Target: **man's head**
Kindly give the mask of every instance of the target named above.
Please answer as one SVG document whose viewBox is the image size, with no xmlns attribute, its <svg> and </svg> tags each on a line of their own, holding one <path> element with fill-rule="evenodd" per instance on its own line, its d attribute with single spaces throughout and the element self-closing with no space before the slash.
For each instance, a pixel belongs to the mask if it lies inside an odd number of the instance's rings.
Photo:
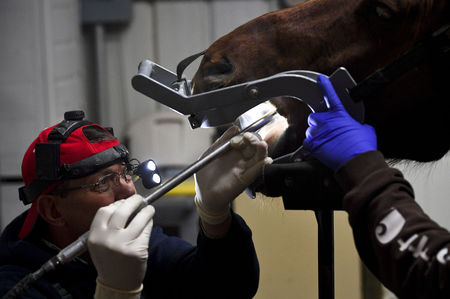
<svg viewBox="0 0 450 299">
<path fill-rule="evenodd" d="M 128 151 L 106 128 L 82 119 L 85 114 L 81 111 L 72 111 L 65 114 L 65 120 L 54 126 L 43 130 L 30 146 L 25 154 L 22 165 L 22 175 L 25 185 L 19 191 L 21 199 L 25 203 L 33 203 L 18 237 L 23 238 L 27 236 L 33 227 L 38 215 L 47 223 L 52 237 L 56 237 L 58 245 L 63 246 L 89 229 L 90 223 L 98 208 L 109 204 L 117 200 L 127 198 L 135 193 L 135 188 L 129 177 Z"/>
</svg>

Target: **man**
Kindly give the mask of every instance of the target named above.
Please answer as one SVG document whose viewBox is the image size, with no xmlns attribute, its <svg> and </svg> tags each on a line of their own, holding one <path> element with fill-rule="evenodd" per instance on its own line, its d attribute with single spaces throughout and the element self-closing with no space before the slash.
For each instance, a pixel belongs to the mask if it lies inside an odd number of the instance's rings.
<svg viewBox="0 0 450 299">
<path fill-rule="evenodd" d="M 197 173 L 196 178 L 197 195 L 195 201 L 200 214 L 201 228 L 196 247 L 177 238 L 166 236 L 160 228 L 152 228 L 153 207 L 148 207 L 140 211 L 127 227 L 127 220 L 136 210 L 142 200 L 137 194 L 131 178 L 128 151 L 108 130 L 96 124 L 83 120 L 84 112 L 72 112 L 65 113 L 65 120 L 50 128 L 43 130 L 25 153 L 22 166 L 22 174 L 25 185 L 19 192 L 22 201 L 33 204 L 29 210 L 16 218 L 5 228 L 0 240 L 0 295 L 4 294 L 26 275 L 36 269 L 83 233 L 90 229 L 88 245 L 90 255 L 82 256 L 35 282 L 27 292 L 28 296 L 35 298 L 92 298 L 97 288 L 97 297 L 137 298 L 141 295 L 153 298 L 251 298 L 256 293 L 259 276 L 259 267 L 250 232 L 243 219 L 230 210 L 230 202 L 259 175 L 264 164 L 272 162 L 267 156 L 267 145 L 253 134 L 246 134 L 232 138 L 232 149 Z M 211 148 L 216 147 L 239 132 L 234 126 L 222 136 Z"/>
<path fill-rule="evenodd" d="M 335 171 L 335 177 L 345 193 L 343 204 L 345 209 L 349 214 L 349 220 L 352 227 L 356 246 L 361 258 L 371 271 L 379 278 L 382 283 L 400 298 L 450 298 L 450 233 L 428 217 L 414 200 L 413 188 L 404 178 L 400 171 L 389 167 L 385 162 L 383 156 L 377 149 L 376 134 L 371 126 L 358 123 L 346 112 L 329 80 L 323 76 L 319 76 L 318 82 L 330 107 L 328 112 L 310 114 L 308 121 L 310 126 L 307 131 L 304 147 L 325 165 Z"/>
</svg>

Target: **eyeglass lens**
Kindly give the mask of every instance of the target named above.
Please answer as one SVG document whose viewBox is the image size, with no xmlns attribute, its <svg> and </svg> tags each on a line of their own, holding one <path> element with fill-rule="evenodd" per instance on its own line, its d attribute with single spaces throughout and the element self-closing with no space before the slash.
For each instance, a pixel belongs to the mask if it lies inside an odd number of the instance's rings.
<svg viewBox="0 0 450 299">
<path fill-rule="evenodd" d="M 126 183 L 129 183 L 131 180 L 131 173 L 125 168 L 122 172 L 118 173 L 114 172 L 114 173 L 107 174 L 107 175 L 99 179 L 97 183 L 93 184 L 92 189 L 92 191 L 101 193 L 107 191 L 113 186 L 111 185 L 118 186 L 120 185 L 120 178 L 123 178 Z"/>
</svg>

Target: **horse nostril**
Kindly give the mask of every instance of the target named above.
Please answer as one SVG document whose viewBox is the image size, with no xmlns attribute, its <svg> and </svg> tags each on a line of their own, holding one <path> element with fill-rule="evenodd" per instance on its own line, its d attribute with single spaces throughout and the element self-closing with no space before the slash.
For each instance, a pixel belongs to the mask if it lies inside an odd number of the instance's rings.
<svg viewBox="0 0 450 299">
<path fill-rule="evenodd" d="M 218 61 L 213 63 L 208 67 L 204 70 L 204 75 L 205 77 L 212 76 L 225 75 L 230 74 L 233 70 L 234 68 L 230 61 L 225 57 L 223 57 Z"/>
</svg>

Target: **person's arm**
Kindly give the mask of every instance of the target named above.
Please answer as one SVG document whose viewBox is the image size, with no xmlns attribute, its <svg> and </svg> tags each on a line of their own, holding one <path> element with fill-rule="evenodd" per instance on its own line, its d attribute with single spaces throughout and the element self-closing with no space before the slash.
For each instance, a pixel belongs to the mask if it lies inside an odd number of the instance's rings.
<svg viewBox="0 0 450 299">
<path fill-rule="evenodd" d="M 145 207 L 136 214 L 129 224 L 127 224 L 129 218 L 141 204 L 143 199 L 138 195 L 134 195 L 127 199 L 119 201 L 98 210 L 91 225 L 88 241 L 88 247 L 90 255 L 98 274 L 96 282 L 96 289 L 94 298 L 99 299 L 105 298 L 120 299 L 136 299 L 140 298 L 143 286 L 142 282 L 146 273 L 149 241 L 153 223 L 154 208 L 150 205 Z"/>
<path fill-rule="evenodd" d="M 344 207 L 349 214 L 349 219 L 353 232 L 356 246 L 363 261 L 368 267 L 380 280 L 383 284 L 401 298 L 450 298 L 450 233 L 428 217 L 414 200 L 413 188 L 404 178 L 400 171 L 388 166 L 380 152 L 370 152 L 354 157 L 340 167 L 336 174 L 336 178 L 345 192 Z"/>
<path fill-rule="evenodd" d="M 149 269 L 144 281 L 144 294 L 149 297 L 182 298 L 252 298 L 257 291 L 259 280 L 259 266 L 250 230 L 242 218 L 231 210 L 231 201 L 241 193 L 260 174 L 265 163 L 270 163 L 271 159 L 267 157 L 267 145 L 254 134 L 245 134 L 232 140 L 232 149 L 209 164 L 195 175 L 196 191 L 196 203 L 200 218 L 201 227 L 197 241 L 197 247 L 177 238 L 165 236 L 159 228 L 154 229 L 150 242 Z M 238 132 L 237 127 L 233 127 L 212 145 L 208 152 L 227 141 Z"/>
<path fill-rule="evenodd" d="M 386 164 L 382 155 L 377 149 L 375 131 L 370 126 L 361 124 L 352 119 L 340 102 L 329 80 L 325 77 L 319 76 L 319 83 L 331 108 L 327 112 L 311 114 L 309 118 L 310 125 L 304 145 L 315 157 L 336 172 L 336 178 L 345 193 L 344 208 L 348 213 L 358 251 L 365 264 L 388 288 L 401 298 L 450 298 L 450 233 L 431 220 L 414 201 L 413 189 L 398 170 L 391 168 Z"/>
<path fill-rule="evenodd" d="M 231 202 L 249 186 L 262 172 L 264 165 L 272 162 L 271 158 L 267 157 L 267 145 L 265 141 L 261 140 L 256 134 L 248 133 L 230 138 L 240 132 L 237 127 L 233 126 L 224 133 L 205 153 L 208 153 L 231 139 L 231 149 L 220 156 L 195 174 L 195 184 L 196 192 L 195 201 L 201 220 L 201 227 L 205 234 L 212 238 L 221 238 L 227 235 L 231 222 L 231 216 L 230 212 Z"/>
<path fill-rule="evenodd" d="M 231 210 L 231 224 L 225 237 L 213 239 L 200 230 L 197 240 L 196 247 L 178 238 L 164 235 L 159 227 L 153 229 L 151 239 L 147 274 L 144 280 L 144 295 L 150 298 L 196 298 L 201 299 L 244 298 L 249 299 L 254 297 L 258 289 L 259 277 L 259 265 L 250 230 L 241 217 Z"/>
</svg>

